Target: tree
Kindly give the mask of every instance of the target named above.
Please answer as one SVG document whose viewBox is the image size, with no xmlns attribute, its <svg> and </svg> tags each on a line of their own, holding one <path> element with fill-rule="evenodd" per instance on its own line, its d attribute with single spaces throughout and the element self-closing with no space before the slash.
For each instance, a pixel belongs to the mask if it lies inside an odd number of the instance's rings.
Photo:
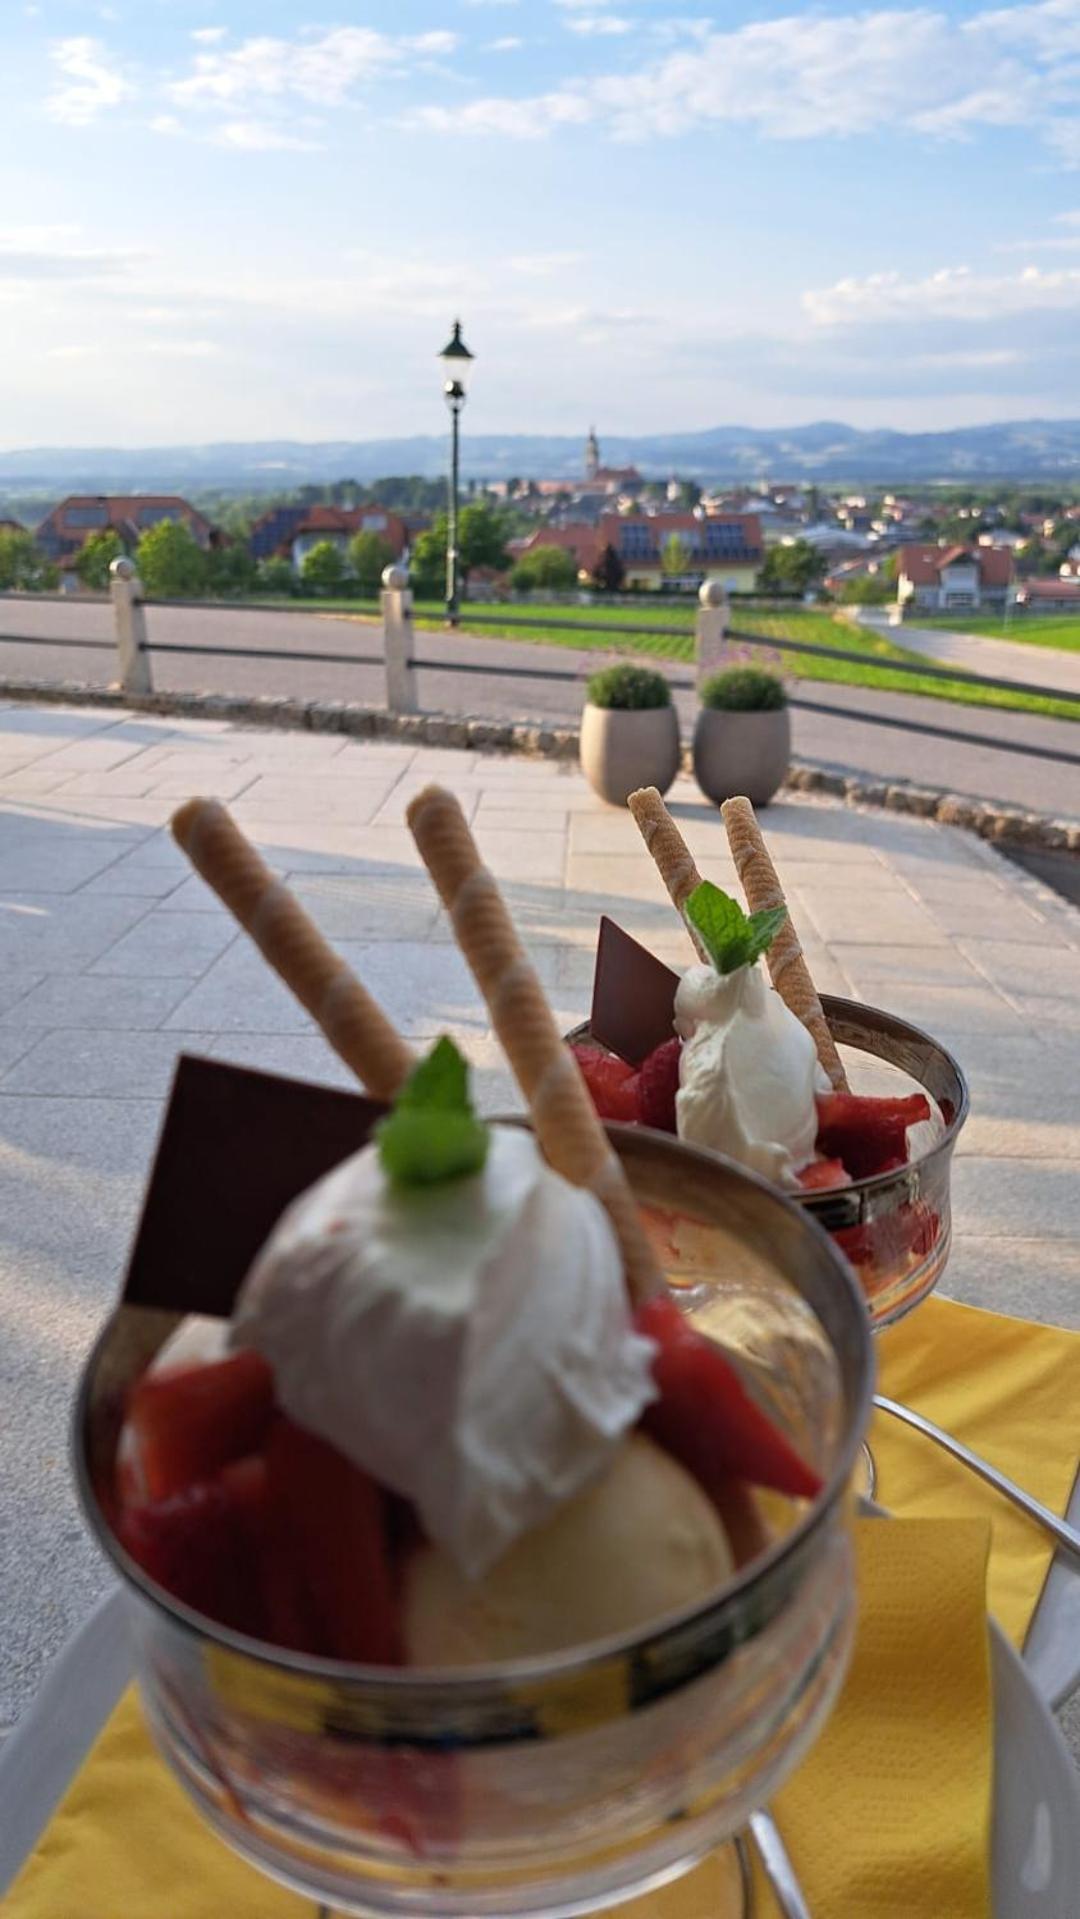
<svg viewBox="0 0 1080 1919">
<path fill-rule="evenodd" d="M 257 575 L 256 564 L 246 545 L 239 542 L 229 542 L 211 548 L 206 557 L 207 590 L 214 596 L 239 598 L 253 590 Z"/>
<path fill-rule="evenodd" d="M 31 534 L 23 529 L 11 528 L 0 528 L 0 591 L 47 591 L 55 588 L 58 583 L 58 570 L 37 548 Z"/>
<path fill-rule="evenodd" d="M 319 596 L 329 596 L 341 593 L 347 582 L 346 562 L 338 546 L 330 540 L 322 540 L 313 545 L 304 556 L 301 567 L 301 580 L 305 590 Z"/>
<path fill-rule="evenodd" d="M 684 479 L 678 482 L 677 503 L 682 510 L 691 511 L 699 504 L 702 494 L 702 487 L 694 481 Z"/>
<path fill-rule="evenodd" d="M 111 563 L 125 551 L 117 530 L 110 527 L 91 533 L 75 560 L 75 569 L 81 584 L 88 590 L 102 592 L 109 588 Z"/>
<path fill-rule="evenodd" d="M 295 577 L 291 561 L 285 555 L 274 554 L 260 562 L 257 569 L 257 585 L 260 591 L 277 595 L 291 595 L 295 589 Z"/>
<path fill-rule="evenodd" d="M 383 569 L 393 563 L 394 554 L 389 542 L 373 531 L 361 531 L 354 536 L 348 548 L 349 565 L 355 578 L 357 590 L 362 596 L 370 598 L 379 593 Z"/>
<path fill-rule="evenodd" d="M 445 586 L 446 570 L 446 543 L 445 516 L 440 529 L 439 523 L 419 535 L 413 548 L 410 563 L 410 577 L 415 596 L 419 599 L 435 599 L 441 597 Z"/>
<path fill-rule="evenodd" d="M 661 571 L 666 577 L 672 578 L 684 575 L 690 570 L 693 564 L 693 556 L 687 543 L 678 533 L 672 533 L 665 542 L 661 554 Z"/>
<path fill-rule="evenodd" d="M 888 604 L 895 600 L 895 587 L 880 574 L 875 576 L 856 577 L 843 582 L 835 596 L 838 603 L 844 605 L 863 605 L 872 606 Z"/>
<path fill-rule="evenodd" d="M 486 566 L 496 569 L 504 567 L 507 562 L 505 525 L 501 514 L 487 503 L 478 502 L 467 506 L 460 513 L 458 531 L 459 574 L 463 585 L 473 567 Z"/>
<path fill-rule="evenodd" d="M 825 569 L 825 558 L 813 545 L 804 540 L 797 540 L 790 545 L 775 546 L 769 549 L 757 578 L 757 589 L 764 593 L 803 593 L 821 577 Z"/>
<path fill-rule="evenodd" d="M 206 591 L 208 571 L 207 555 L 184 522 L 165 519 L 143 533 L 139 540 L 134 557 L 137 571 L 148 597 L 163 599 L 197 597 Z"/>
<path fill-rule="evenodd" d="M 565 549 L 555 545 L 539 545 L 524 555 L 511 574 L 511 584 L 518 590 L 568 591 L 576 585 L 578 570 L 574 556 Z"/>
<path fill-rule="evenodd" d="M 486 503 L 476 502 L 465 507 L 460 513 L 458 525 L 458 571 L 460 584 L 464 585 L 470 570 L 477 566 L 503 567 L 507 564 L 505 519 L 501 513 Z M 427 598 L 439 596 L 445 584 L 448 534 L 448 521 L 445 512 L 439 512 L 430 530 L 420 535 L 414 548 L 410 564 L 413 586 L 418 597 Z"/>
<path fill-rule="evenodd" d="M 605 546 L 600 555 L 593 574 L 593 585 L 597 590 L 614 594 L 621 590 L 625 576 L 625 567 L 617 549 L 609 543 Z"/>
</svg>

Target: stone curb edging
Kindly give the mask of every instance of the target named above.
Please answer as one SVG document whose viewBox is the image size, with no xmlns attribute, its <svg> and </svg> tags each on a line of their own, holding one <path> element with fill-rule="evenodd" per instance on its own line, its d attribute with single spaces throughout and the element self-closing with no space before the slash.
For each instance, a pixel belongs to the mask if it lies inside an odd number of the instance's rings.
<svg viewBox="0 0 1080 1919">
<path fill-rule="evenodd" d="M 305 731 L 340 733 L 359 738 L 395 740 L 445 748 L 528 755 L 569 761 L 578 759 L 579 729 L 536 722 L 472 718 L 438 713 L 403 714 L 350 702 L 304 701 L 285 696 L 255 696 L 159 691 L 146 695 L 129 695 L 116 688 L 94 688 L 78 682 L 0 681 L 0 699 L 92 707 Z M 902 782 L 874 782 L 840 768 L 794 762 L 784 783 L 789 790 L 828 795 L 854 807 L 869 807 L 909 814 L 967 830 L 992 844 L 1080 853 L 1080 821 L 1058 819 L 949 792 Z M 683 771 L 692 771 L 689 749 L 683 747 Z"/>
</svg>

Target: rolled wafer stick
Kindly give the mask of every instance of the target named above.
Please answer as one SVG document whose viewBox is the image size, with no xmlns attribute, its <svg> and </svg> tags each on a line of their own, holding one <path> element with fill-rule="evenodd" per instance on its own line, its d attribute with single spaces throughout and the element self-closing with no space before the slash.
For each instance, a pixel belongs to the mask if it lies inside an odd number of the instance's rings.
<svg viewBox="0 0 1080 1919">
<path fill-rule="evenodd" d="M 640 1220 L 637 1206 L 620 1162 L 610 1146 L 569 1048 L 561 1037 L 536 974 L 523 949 L 494 878 L 484 866 L 457 799 L 444 789 L 429 785 L 407 807 L 408 822 L 452 922 L 456 937 L 487 1003 L 495 1030 L 530 1108 L 539 1143 L 548 1162 L 572 1183 L 590 1188 L 607 1208 L 619 1243 L 630 1298 L 636 1306 L 663 1288 L 663 1281 Z"/>
<path fill-rule="evenodd" d="M 379 1007 L 285 885 L 277 879 L 219 801 L 195 798 L 183 805 L 171 818 L 174 837 L 205 881 L 211 886 L 306 1010 L 310 1012 L 332 1046 L 374 1098 L 388 1100 L 397 1093 L 415 1063 L 413 1055 Z"/>
<path fill-rule="evenodd" d="M 701 882 L 701 876 L 683 837 L 656 787 L 647 787 L 630 794 L 627 804 L 648 850 L 653 858 L 677 911 L 685 919 L 685 904 L 690 895 Z M 700 959 L 707 960 L 708 956 L 694 927 L 686 920 L 687 929 Z"/>
<path fill-rule="evenodd" d="M 773 986 L 813 1037 L 821 1064 L 836 1091 L 847 1091 L 847 1079 L 789 912 L 767 951 L 766 958 Z M 743 796 L 724 801 L 721 810 L 734 862 L 752 913 L 787 905 L 751 802 Z"/>
</svg>

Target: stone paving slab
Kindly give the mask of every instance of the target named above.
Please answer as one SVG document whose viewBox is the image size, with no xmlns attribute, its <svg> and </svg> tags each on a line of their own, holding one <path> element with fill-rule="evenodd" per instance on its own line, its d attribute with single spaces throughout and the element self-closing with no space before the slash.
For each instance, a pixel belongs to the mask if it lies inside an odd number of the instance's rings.
<svg viewBox="0 0 1080 1919">
<path fill-rule="evenodd" d="M 570 765 L 197 722 L 0 705 L 0 1281 L 4 1310 L 0 1396 L 10 1421 L 0 1453 L 0 1495 L 9 1531 L 0 1565 L 0 1604 L 9 1655 L 0 1678 L 0 1727 L 12 1720 L 33 1691 L 49 1654 L 83 1615 L 105 1581 L 76 1515 L 65 1459 L 69 1397 L 89 1340 L 114 1299 L 174 1059 L 182 1048 L 342 1085 L 349 1076 L 178 852 L 165 831 L 170 811 L 190 791 L 228 797 L 264 852 L 406 1031 L 420 1039 L 450 1026 L 471 1058 L 486 1111 L 519 1106 L 498 1047 L 403 822 L 407 800 L 433 777 L 459 792 L 565 1025 L 587 1013 L 598 914 L 608 911 L 671 965 L 686 964 L 691 951 L 627 814 L 602 806 Z M 956 1241 L 945 1290 L 989 1307 L 1080 1326 L 1080 1133 L 1074 1105 L 1080 1078 L 1080 915 L 972 836 L 912 818 L 790 795 L 769 810 L 766 827 L 821 988 L 882 1002 L 937 1032 L 970 1071 L 975 1109 L 956 1163 Z M 721 820 L 684 779 L 669 797 L 705 874 L 731 886 L 733 874 Z"/>
</svg>

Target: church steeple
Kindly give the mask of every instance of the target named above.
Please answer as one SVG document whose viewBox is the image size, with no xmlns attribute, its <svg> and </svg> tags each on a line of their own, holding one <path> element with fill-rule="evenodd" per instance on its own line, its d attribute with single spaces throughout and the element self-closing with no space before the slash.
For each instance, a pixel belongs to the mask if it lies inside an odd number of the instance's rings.
<svg viewBox="0 0 1080 1919">
<path fill-rule="evenodd" d="M 591 425 L 585 448 L 585 475 L 587 480 L 591 481 L 595 479 L 600 466 L 600 449 L 594 426 Z"/>
</svg>

